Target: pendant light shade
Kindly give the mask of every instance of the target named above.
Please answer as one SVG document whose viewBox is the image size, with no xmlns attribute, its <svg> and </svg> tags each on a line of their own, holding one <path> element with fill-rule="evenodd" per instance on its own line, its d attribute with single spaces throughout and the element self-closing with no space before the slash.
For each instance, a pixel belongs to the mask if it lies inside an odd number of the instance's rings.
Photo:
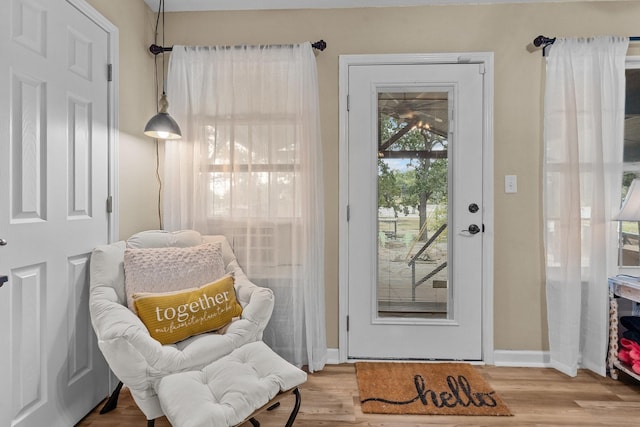
<svg viewBox="0 0 640 427">
<path fill-rule="evenodd" d="M 144 130 L 144 134 L 153 138 L 168 140 L 169 139 L 181 139 L 181 131 L 176 121 L 168 114 L 168 101 L 164 92 L 159 102 L 159 112 L 148 121 Z"/>
</svg>

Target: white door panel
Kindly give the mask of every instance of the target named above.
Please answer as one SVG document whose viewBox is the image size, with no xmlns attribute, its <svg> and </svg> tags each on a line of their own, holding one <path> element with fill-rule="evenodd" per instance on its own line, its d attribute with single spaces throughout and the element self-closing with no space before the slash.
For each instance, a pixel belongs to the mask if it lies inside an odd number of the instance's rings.
<svg viewBox="0 0 640 427">
<path fill-rule="evenodd" d="M 109 242 L 109 217 L 106 211 L 109 170 L 109 124 L 107 67 L 109 35 L 69 2 L 62 0 L 10 0 L 1 19 L 0 52 L 5 61 L 0 66 L 0 131 L 0 214 L 0 237 L 8 242 L 0 250 L 0 275 L 7 275 L 9 280 L 0 289 L 0 376 L 3 380 L 0 396 L 0 426 L 70 426 L 77 422 L 108 394 L 108 369 L 98 349 L 89 318 L 88 301 L 89 256 L 94 246 Z"/>
<path fill-rule="evenodd" d="M 482 230 L 483 68 L 477 64 L 394 64 L 390 65 L 351 65 L 348 71 L 349 112 L 348 117 L 349 194 L 348 253 L 348 357 L 355 358 L 450 359 L 480 360 L 482 356 L 482 232 L 474 234 L 467 231 L 472 223 Z M 417 277 L 402 285 L 392 276 L 411 275 L 406 261 L 416 254 L 427 239 L 411 235 L 432 236 L 436 229 L 410 233 L 402 230 L 403 214 L 388 218 L 379 218 L 378 159 L 395 153 L 391 151 L 382 153 L 381 125 L 378 121 L 386 105 L 412 98 L 426 105 L 437 101 L 442 107 L 440 122 L 444 128 L 436 130 L 437 122 L 431 121 L 431 128 L 418 121 L 412 122 L 414 127 L 423 126 L 428 132 L 440 134 L 446 145 L 442 151 L 447 159 L 447 201 L 444 206 L 431 206 L 430 213 L 445 209 L 442 236 L 448 236 L 440 243 L 444 262 L 435 262 L 430 268 L 441 280 L 415 286 Z M 423 301 L 423 307 L 432 307 L 418 314 L 386 307 L 415 304 L 415 290 L 422 292 L 427 285 L 434 287 L 432 294 L 440 293 L 443 298 Z M 379 255 L 390 247 L 402 249 L 390 258 L 389 267 L 381 267 Z M 379 284 L 384 273 L 397 284 L 386 288 L 384 297 Z M 410 295 L 413 290 L 413 302 L 395 299 L 396 294 Z M 468 206 L 475 203 L 480 210 L 472 213 Z M 422 155 L 437 157 L 433 152 Z"/>
</svg>

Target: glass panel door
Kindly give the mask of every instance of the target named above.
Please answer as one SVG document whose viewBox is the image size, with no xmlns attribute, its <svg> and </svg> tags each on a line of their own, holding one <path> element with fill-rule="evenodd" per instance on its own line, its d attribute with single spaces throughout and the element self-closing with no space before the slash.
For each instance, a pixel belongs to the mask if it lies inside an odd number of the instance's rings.
<svg viewBox="0 0 640 427">
<path fill-rule="evenodd" d="M 356 65 L 349 67 L 348 152 L 348 195 L 346 232 L 348 239 L 348 351 L 351 358 L 397 358 L 478 360 L 481 356 L 482 327 L 483 193 L 483 75 L 478 64 L 386 64 Z"/>
<path fill-rule="evenodd" d="M 449 89 L 436 90 L 432 88 L 422 91 L 412 87 L 412 91 L 378 90 L 378 177 L 377 230 L 378 266 L 377 295 L 378 317 L 431 318 L 448 318 L 449 280 L 448 256 L 449 250 L 448 229 L 448 202 L 449 162 L 448 158 L 449 112 Z"/>
</svg>

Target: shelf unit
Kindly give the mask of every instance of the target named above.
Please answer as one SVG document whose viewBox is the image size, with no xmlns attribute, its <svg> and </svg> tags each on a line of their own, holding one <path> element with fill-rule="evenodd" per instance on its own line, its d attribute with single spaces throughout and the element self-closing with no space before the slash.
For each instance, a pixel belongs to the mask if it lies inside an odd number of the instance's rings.
<svg viewBox="0 0 640 427">
<path fill-rule="evenodd" d="M 630 369 L 629 366 L 624 364 L 618 360 L 615 360 L 613 364 L 616 369 L 623 372 L 631 377 L 635 378 L 636 380 L 640 381 L 640 375 L 637 374 Z M 617 373 L 616 371 L 616 376 L 614 379 L 617 379 Z M 612 377 L 613 378 L 613 374 Z"/>
<path fill-rule="evenodd" d="M 628 276 L 621 275 L 609 278 L 609 296 L 610 312 L 609 335 L 608 367 L 611 378 L 618 379 L 618 371 L 621 371 L 640 382 L 640 376 L 631 370 L 630 367 L 624 364 L 618 359 L 619 342 L 619 334 L 618 325 L 619 321 L 618 304 L 618 299 L 622 298 L 636 303 L 640 303 L 640 278 Z"/>
</svg>

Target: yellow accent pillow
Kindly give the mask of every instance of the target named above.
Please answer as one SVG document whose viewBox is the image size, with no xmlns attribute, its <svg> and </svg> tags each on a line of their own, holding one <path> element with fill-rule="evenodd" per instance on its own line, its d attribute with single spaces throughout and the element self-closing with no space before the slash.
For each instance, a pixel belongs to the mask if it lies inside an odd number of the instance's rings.
<svg viewBox="0 0 640 427">
<path fill-rule="evenodd" d="M 152 337 L 163 344 L 171 344 L 185 339 L 191 336 L 220 329 L 242 314 L 242 307 L 237 301 L 234 286 L 234 276 L 226 275 L 213 282 L 200 287 L 165 293 L 137 293 L 133 295 L 133 301 L 137 314 L 148 329 Z"/>
</svg>

